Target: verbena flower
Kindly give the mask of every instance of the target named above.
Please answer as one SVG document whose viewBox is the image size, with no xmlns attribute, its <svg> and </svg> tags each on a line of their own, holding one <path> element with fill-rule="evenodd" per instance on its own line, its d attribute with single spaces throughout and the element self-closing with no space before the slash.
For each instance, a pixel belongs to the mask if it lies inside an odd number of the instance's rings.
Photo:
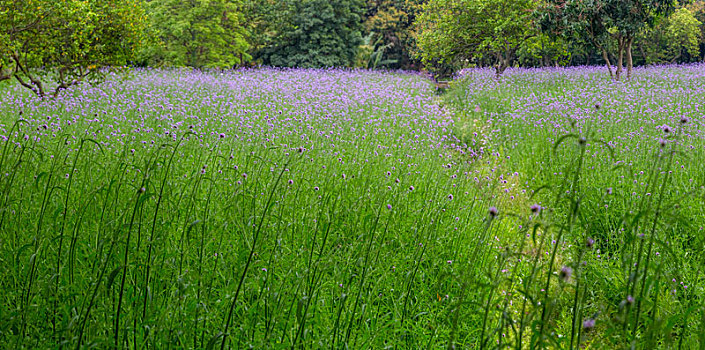
<svg viewBox="0 0 705 350">
<path fill-rule="evenodd" d="M 591 318 L 586 320 L 583 322 L 583 329 L 588 330 L 590 330 L 594 328 L 595 326 L 595 319 Z"/>
<path fill-rule="evenodd" d="M 565 267 L 562 267 L 558 274 L 560 279 L 565 282 L 568 282 L 570 279 L 572 275 L 573 269 L 567 266 L 563 266 Z"/>
<path fill-rule="evenodd" d="M 495 207 L 493 206 L 489 208 L 489 213 L 491 217 L 496 217 L 498 214 L 498 209 Z"/>
</svg>

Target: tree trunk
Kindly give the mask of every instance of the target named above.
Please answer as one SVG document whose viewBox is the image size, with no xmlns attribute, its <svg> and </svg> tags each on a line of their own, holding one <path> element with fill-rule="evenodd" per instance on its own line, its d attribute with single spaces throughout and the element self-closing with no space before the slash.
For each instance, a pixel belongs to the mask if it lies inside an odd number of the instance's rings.
<svg viewBox="0 0 705 350">
<path fill-rule="evenodd" d="M 627 80 L 631 79 L 633 68 L 632 46 L 634 38 L 629 38 L 626 45 L 626 49 L 627 69 Z"/>
<path fill-rule="evenodd" d="M 495 74 L 496 78 L 499 79 L 500 77 L 506 69 L 508 67 L 503 59 L 500 59 L 498 63 L 496 64 L 495 69 Z"/>
<path fill-rule="evenodd" d="M 620 81 L 621 76 L 623 69 L 624 49 L 625 39 L 619 37 L 618 42 L 618 52 L 617 67 L 615 73 L 615 79 L 616 81 Z"/>
<path fill-rule="evenodd" d="M 500 54 L 498 52 L 497 57 L 497 62 L 495 65 L 495 77 L 498 79 L 506 69 L 508 66 L 508 59 Z M 506 51 L 504 55 L 507 55 Z"/>
<path fill-rule="evenodd" d="M 607 66 L 611 78 L 614 78 L 614 72 L 613 74 L 611 63 L 609 59 L 607 51 L 603 48 L 601 48 L 602 54 Z"/>
<path fill-rule="evenodd" d="M 682 50 L 678 51 L 680 52 L 669 62 L 672 64 L 676 63 L 682 56 Z"/>
<path fill-rule="evenodd" d="M 24 66 L 18 55 L 14 54 L 11 58 L 14 62 L 16 69 L 13 75 L 18 82 L 23 86 L 27 88 L 36 94 L 36 95 L 44 100 L 45 94 L 42 82 L 31 74 L 29 69 Z M 23 76 L 29 80 L 25 81 L 22 77 Z"/>
<path fill-rule="evenodd" d="M 14 71 L 13 67 L 7 68 L 0 61 L 0 81 L 11 79 L 14 73 Z"/>
</svg>

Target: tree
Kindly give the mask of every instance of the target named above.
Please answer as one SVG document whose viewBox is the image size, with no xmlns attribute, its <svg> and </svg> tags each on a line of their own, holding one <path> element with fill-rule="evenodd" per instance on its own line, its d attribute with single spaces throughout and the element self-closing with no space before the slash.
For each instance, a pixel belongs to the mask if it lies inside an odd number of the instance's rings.
<svg viewBox="0 0 705 350">
<path fill-rule="evenodd" d="M 378 59 L 387 62 L 385 65 L 391 68 L 397 68 L 408 69 L 413 67 L 416 63 L 412 53 L 415 48 L 415 22 L 422 9 L 422 5 L 427 0 L 368 0 L 364 23 L 365 30 L 369 43 L 374 44 L 372 50 L 376 52 L 384 53 L 384 60 Z"/>
<path fill-rule="evenodd" d="M 545 0 L 545 3 L 538 12 L 540 18 L 539 22 L 543 31 L 551 35 L 576 40 L 590 41 L 602 54 L 611 76 L 620 81 L 623 70 L 623 63 L 626 58 L 627 70 L 627 78 L 631 76 L 633 66 L 632 47 L 635 37 L 646 28 L 652 28 L 658 20 L 671 14 L 675 9 L 675 1 L 651 0 L 597 0 L 583 1 L 561 0 Z M 611 45 L 616 46 L 616 67 L 613 71 L 609 53 Z"/>
<path fill-rule="evenodd" d="M 309 67 L 319 67 L 352 66 L 355 61 L 358 47 L 362 42 L 362 23 L 363 3 L 359 0 L 288 0 L 285 12 L 281 14 L 285 19 L 279 22 L 281 26 L 277 28 L 271 37 L 269 45 L 261 50 L 257 55 L 264 64 L 275 66 L 311 68 Z"/>
<path fill-rule="evenodd" d="M 541 34 L 532 37 L 528 39 L 521 45 L 517 51 L 517 59 L 522 66 L 540 66 L 545 67 L 554 66 L 564 66 L 568 64 L 572 56 L 571 49 L 566 41 L 559 38 L 552 39 L 547 35 Z"/>
<path fill-rule="evenodd" d="M 293 30 L 293 26 L 288 22 L 290 15 L 293 11 L 294 2 L 290 1 L 274 0 L 244 0 L 243 9 L 243 23 L 249 34 L 248 39 L 250 46 L 250 53 L 256 61 L 261 61 L 261 56 L 265 49 L 277 45 L 276 41 L 280 34 L 288 31 Z"/>
<path fill-rule="evenodd" d="M 14 78 L 23 86 L 31 90 L 38 96 L 44 98 L 52 88 L 52 96 L 56 97 L 62 90 L 85 81 L 93 82 L 100 81 L 105 72 L 105 67 L 125 65 L 133 58 L 136 50 L 143 41 L 144 25 L 145 19 L 140 0 L 66 0 L 62 1 L 50 0 L 0 0 L 0 81 Z"/>
<path fill-rule="evenodd" d="M 700 27 L 701 23 L 694 15 L 691 11 L 686 8 L 680 8 L 673 13 L 668 19 L 665 31 L 665 36 L 668 43 L 667 48 L 668 53 L 671 58 L 669 62 L 675 62 L 686 55 L 692 58 L 698 58 L 699 54 L 700 34 L 701 36 Z"/>
<path fill-rule="evenodd" d="M 497 76 L 501 75 L 513 62 L 516 57 L 516 51 L 525 40 L 535 35 L 532 13 L 537 5 L 535 0 L 431 0 L 423 6 L 423 11 L 418 21 L 419 29 L 418 44 L 420 56 L 425 64 L 451 64 L 471 60 L 492 60 Z"/>
<path fill-rule="evenodd" d="M 246 38 L 248 34 L 242 23 L 242 4 L 240 0 L 152 0 L 149 4 L 148 9 L 153 25 L 156 30 L 160 45 L 153 47 L 147 55 L 152 57 L 152 61 L 161 61 L 165 64 L 201 68 L 230 68 L 251 59 L 247 52 L 249 45 Z"/>
<path fill-rule="evenodd" d="M 687 7 L 693 14 L 697 20 L 699 20 L 701 23 L 699 27 L 701 32 L 700 37 L 700 44 L 699 42 L 700 49 L 700 53 L 704 61 L 705 59 L 705 1 L 701 0 L 696 0 L 689 4 Z"/>
</svg>

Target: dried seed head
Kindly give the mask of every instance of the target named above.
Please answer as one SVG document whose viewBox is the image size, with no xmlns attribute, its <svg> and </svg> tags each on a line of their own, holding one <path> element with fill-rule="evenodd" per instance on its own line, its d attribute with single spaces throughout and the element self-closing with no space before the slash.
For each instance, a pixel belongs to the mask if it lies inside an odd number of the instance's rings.
<svg viewBox="0 0 705 350">
<path fill-rule="evenodd" d="M 567 282 L 570 278 L 572 274 L 572 268 L 571 268 L 567 266 L 563 266 L 559 272 L 559 277 L 562 281 Z"/>
<path fill-rule="evenodd" d="M 539 213 L 541 209 L 541 206 L 537 204 L 532 204 L 530 208 L 532 213 Z"/>
<path fill-rule="evenodd" d="M 495 206 L 489 208 L 489 212 L 490 216 L 494 218 L 495 217 L 498 215 L 498 210 Z"/>
</svg>

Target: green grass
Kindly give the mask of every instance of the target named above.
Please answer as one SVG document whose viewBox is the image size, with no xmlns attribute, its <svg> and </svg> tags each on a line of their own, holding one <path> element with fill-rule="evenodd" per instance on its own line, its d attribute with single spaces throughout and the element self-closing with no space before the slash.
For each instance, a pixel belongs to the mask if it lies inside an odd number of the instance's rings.
<svg viewBox="0 0 705 350">
<path fill-rule="evenodd" d="M 0 147 L 0 344 L 6 348 L 484 348 L 678 346 L 697 349 L 705 332 L 702 298 L 702 192 L 705 170 L 696 160 L 703 152 L 699 118 L 681 128 L 666 111 L 655 122 L 624 116 L 624 104 L 602 102 L 603 109 L 594 112 L 592 93 L 577 106 L 547 107 L 546 100 L 526 101 L 529 91 L 567 103 L 586 91 L 615 92 L 597 71 L 566 79 L 558 73 L 522 72 L 499 83 L 479 77 L 458 81 L 441 100 L 430 81 L 415 75 L 329 70 L 258 70 L 217 73 L 170 71 L 135 71 L 126 81 L 114 76 L 98 87 L 79 86 L 56 100 L 38 101 L 15 85 L 0 86 L 3 138 Z M 609 150 L 604 144 L 641 126 L 666 120 L 677 130 L 666 148 L 633 138 Z M 655 73 L 637 71 L 634 86 L 670 91 L 678 88 Z M 564 123 L 566 109 L 588 117 L 571 126 Z M 692 107 L 704 94 L 679 95 Z M 564 126 L 547 128 L 534 123 L 541 118 Z M 595 317 L 595 328 L 582 328 L 583 321 Z M 675 70 L 684 84 L 691 72 Z M 572 268 L 570 276 L 559 276 L 563 266 Z M 688 290 L 669 281 L 687 282 Z M 686 142 L 682 128 L 692 128 Z"/>
<path fill-rule="evenodd" d="M 703 189 L 705 169 L 701 161 L 704 149 L 703 116 L 698 106 L 704 96 L 702 66 L 640 68 L 632 80 L 624 83 L 611 82 L 603 69 L 579 68 L 560 70 L 513 70 L 497 82 L 489 71 L 469 70 L 446 97 L 446 102 L 459 113 L 457 136 L 476 150 L 485 142 L 484 153 L 501 152 L 506 158 L 502 165 L 519 173 L 522 187 L 546 208 L 537 224 L 563 247 L 549 251 L 560 263 L 549 264 L 549 272 L 561 265 L 572 267 L 574 280 L 551 295 L 539 292 L 531 296 L 543 303 L 537 325 L 540 335 L 550 329 L 549 340 L 560 348 L 576 346 L 578 339 L 598 347 L 652 346 L 698 348 L 703 341 L 696 335 L 702 333 L 703 227 Z M 581 320 L 595 317 L 595 329 L 579 335 Z M 592 249 L 584 246 L 588 237 L 596 241 Z M 544 288 L 549 285 L 545 275 L 540 281 Z M 554 339 L 557 333 L 571 340 Z"/>
</svg>

